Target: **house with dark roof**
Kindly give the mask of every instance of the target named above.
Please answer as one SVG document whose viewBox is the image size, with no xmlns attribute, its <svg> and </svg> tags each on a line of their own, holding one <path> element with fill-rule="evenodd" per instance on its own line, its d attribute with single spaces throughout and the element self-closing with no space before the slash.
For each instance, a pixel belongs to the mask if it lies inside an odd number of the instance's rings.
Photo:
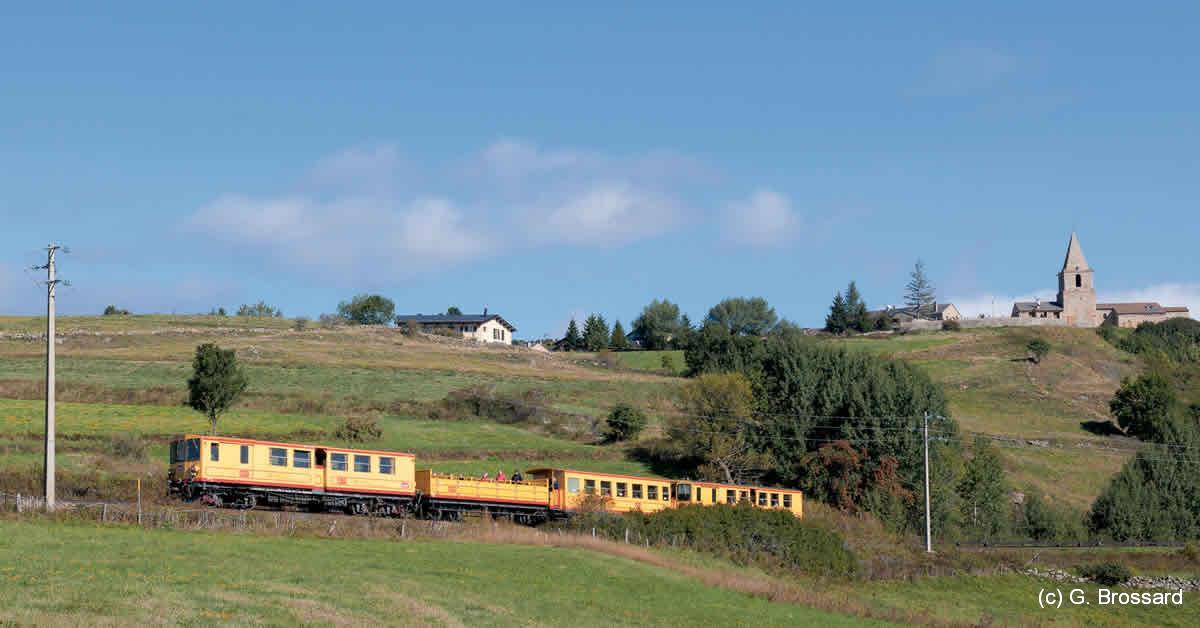
<svg viewBox="0 0 1200 628">
<path fill-rule="evenodd" d="M 1144 322 L 1160 322 L 1177 317 L 1186 317 L 1190 315 L 1188 308 L 1180 306 L 1165 307 L 1156 302 L 1106 303 L 1097 303 L 1093 272 L 1083 254 L 1077 235 L 1073 232 L 1070 238 L 1064 264 L 1058 275 L 1058 291 L 1057 300 L 1052 302 L 1035 301 L 1014 303 L 1011 316 L 1017 318 L 1065 320 L 1068 325 L 1084 327 L 1096 327 L 1106 322 L 1123 327 L 1135 327 Z"/>
<path fill-rule="evenodd" d="M 920 319 L 944 321 L 961 319 L 961 314 L 956 306 L 952 303 L 942 303 L 934 302 L 933 304 L 919 308 L 909 306 L 901 307 L 888 306 L 883 309 L 869 312 L 872 319 L 885 318 L 894 326 Z"/>
<path fill-rule="evenodd" d="M 512 336 L 517 329 L 498 314 L 489 314 L 485 307 L 483 314 L 471 314 L 397 315 L 396 320 L 397 326 L 406 326 L 411 329 L 425 333 L 453 336 L 461 335 L 463 339 L 486 343 L 512 344 Z"/>
</svg>

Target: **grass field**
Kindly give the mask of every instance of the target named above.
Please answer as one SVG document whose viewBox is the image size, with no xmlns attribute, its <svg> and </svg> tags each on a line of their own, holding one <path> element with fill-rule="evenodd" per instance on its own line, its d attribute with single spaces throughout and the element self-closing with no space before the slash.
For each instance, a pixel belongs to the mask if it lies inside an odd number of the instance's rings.
<svg viewBox="0 0 1200 628">
<path fill-rule="evenodd" d="M 862 625 L 866 622 L 707 586 L 671 570 L 578 549 L 440 541 L 329 540 L 110 527 L 81 524 L 37 524 L 0 521 L 0 623 L 140 625 L 165 622 L 199 626 L 220 623 L 284 625 L 500 625 L 587 626 Z"/>
</svg>

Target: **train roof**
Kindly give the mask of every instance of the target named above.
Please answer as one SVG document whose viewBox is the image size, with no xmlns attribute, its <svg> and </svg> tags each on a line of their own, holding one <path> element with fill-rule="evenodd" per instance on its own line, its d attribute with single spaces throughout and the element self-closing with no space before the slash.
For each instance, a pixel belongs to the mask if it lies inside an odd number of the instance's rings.
<svg viewBox="0 0 1200 628">
<path fill-rule="evenodd" d="M 184 439 L 199 438 L 221 442 L 245 444 L 273 445 L 294 448 L 302 448 L 323 449 L 328 451 L 382 455 L 415 458 L 415 454 L 411 453 L 383 450 L 376 450 L 352 448 L 330 445 L 307 443 L 296 443 L 277 441 L 269 441 L 236 437 L 215 436 L 198 434 L 187 434 L 180 437 Z"/>
</svg>

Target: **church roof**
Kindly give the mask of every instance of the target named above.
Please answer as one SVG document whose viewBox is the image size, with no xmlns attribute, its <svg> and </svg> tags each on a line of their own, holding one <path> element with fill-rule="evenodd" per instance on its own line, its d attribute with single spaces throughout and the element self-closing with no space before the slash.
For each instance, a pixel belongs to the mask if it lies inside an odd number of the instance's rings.
<svg viewBox="0 0 1200 628">
<path fill-rule="evenodd" d="M 1014 302 L 1014 311 L 1027 312 L 1039 311 L 1058 312 L 1063 311 L 1063 307 L 1057 303 L 1048 301 L 1041 302 Z"/>
<path fill-rule="evenodd" d="M 1159 315 L 1167 313 L 1187 313 L 1189 308 L 1183 307 L 1165 307 L 1156 302 L 1133 302 L 1129 303 L 1100 303 L 1096 305 L 1097 310 L 1113 310 L 1119 315 L 1130 315 L 1134 314 L 1153 315 Z"/>
<path fill-rule="evenodd" d="M 1072 232 L 1064 262 L 1063 271 L 1089 270 L 1089 267 L 1081 249 L 1076 233 Z"/>
</svg>

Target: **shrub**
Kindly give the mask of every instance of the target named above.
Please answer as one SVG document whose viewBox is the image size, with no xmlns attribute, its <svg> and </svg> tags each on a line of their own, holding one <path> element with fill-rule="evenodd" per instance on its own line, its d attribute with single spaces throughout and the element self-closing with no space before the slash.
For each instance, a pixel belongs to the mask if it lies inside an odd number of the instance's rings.
<svg viewBox="0 0 1200 628">
<path fill-rule="evenodd" d="M 1111 586 L 1117 585 L 1128 581 L 1132 576 L 1130 570 L 1123 565 L 1113 562 L 1100 563 L 1080 566 L 1078 569 L 1080 576 L 1102 585 Z"/>
<path fill-rule="evenodd" d="M 338 306 L 338 314 L 349 322 L 362 325 L 386 325 L 393 319 L 395 312 L 394 301 L 377 294 L 361 294 L 355 296 L 348 302 L 342 301 Z"/>
<path fill-rule="evenodd" d="M 280 318 L 284 315 L 280 309 L 269 305 L 262 301 L 254 304 L 242 304 L 237 311 L 237 316 L 245 317 L 266 318 Z"/>
<path fill-rule="evenodd" d="M 961 330 L 961 324 L 956 320 L 943 320 L 941 327 L 943 331 L 950 331 L 952 332 Z"/>
<path fill-rule="evenodd" d="M 665 353 L 661 356 L 660 363 L 662 368 L 667 371 L 674 372 L 677 370 L 677 365 L 674 356 L 669 353 Z"/>
<path fill-rule="evenodd" d="M 1043 358 L 1048 354 L 1051 349 L 1050 343 L 1044 339 L 1039 337 L 1032 340 L 1025 346 L 1031 356 L 1031 361 L 1039 365 Z"/>
<path fill-rule="evenodd" d="M 434 335 L 451 338 L 462 339 L 464 338 L 461 332 L 454 329 L 440 327 L 434 329 L 431 333 Z"/>
<path fill-rule="evenodd" d="M 726 558 L 740 564 L 834 576 L 853 575 L 858 562 L 840 534 L 797 518 L 788 511 L 759 509 L 744 503 L 735 506 L 725 505 L 702 506 L 687 505 L 648 515 L 638 512 L 617 515 L 599 512 L 581 515 L 562 526 L 580 531 L 593 529 L 611 539 L 624 539 L 627 530 L 632 541 L 654 545 L 684 547 Z"/>
<path fill-rule="evenodd" d="M 293 322 L 293 330 L 300 332 L 305 331 L 307 328 L 310 320 L 306 317 L 301 316 L 296 318 Z"/>
<path fill-rule="evenodd" d="M 339 327 L 343 325 L 345 321 L 340 316 L 332 314 L 325 313 L 318 316 L 318 324 L 325 329 L 331 329 Z"/>
<path fill-rule="evenodd" d="M 109 305 L 104 309 L 103 314 L 105 316 L 115 316 L 117 315 L 126 316 L 131 314 L 129 310 L 125 309 L 120 309 L 113 305 Z"/>
<path fill-rule="evenodd" d="M 1179 555 L 1189 562 L 1200 563 L 1200 547 L 1194 542 L 1187 542 L 1184 547 L 1179 550 Z"/>
<path fill-rule="evenodd" d="M 129 462 L 139 462 L 145 459 L 147 445 L 145 441 L 134 435 L 126 433 L 115 433 L 110 437 L 109 449 L 110 453 L 116 458 Z"/>
<path fill-rule="evenodd" d="M 647 424 L 647 417 L 638 409 L 625 404 L 620 404 L 612 409 L 607 419 L 607 429 L 605 433 L 606 439 L 610 441 L 622 441 L 634 439 L 638 436 Z"/>
<path fill-rule="evenodd" d="M 228 312 L 222 307 L 218 307 L 210 310 L 208 314 L 209 316 L 226 317 Z"/>
<path fill-rule="evenodd" d="M 377 416 L 350 416 L 345 419 L 342 425 L 337 428 L 334 433 L 335 438 L 351 442 L 365 442 L 376 441 L 382 437 L 382 430 Z"/>
</svg>

